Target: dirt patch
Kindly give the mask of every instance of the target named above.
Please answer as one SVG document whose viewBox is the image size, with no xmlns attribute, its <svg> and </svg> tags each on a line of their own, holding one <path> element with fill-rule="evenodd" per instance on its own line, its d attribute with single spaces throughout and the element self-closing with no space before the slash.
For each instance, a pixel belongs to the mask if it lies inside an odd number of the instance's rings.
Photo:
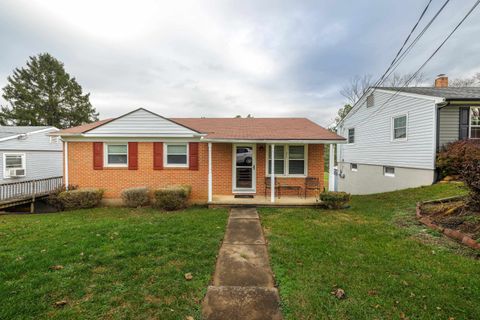
<svg viewBox="0 0 480 320">
<path fill-rule="evenodd" d="M 421 214 L 422 216 L 430 218 L 431 222 L 441 227 L 457 230 L 475 240 L 480 240 L 480 212 L 472 212 L 467 210 L 463 199 L 459 199 L 457 200 L 442 202 L 436 202 L 426 203 L 420 206 Z"/>
<path fill-rule="evenodd" d="M 480 213 L 476 212 L 470 212 L 464 203 L 464 197 L 454 197 L 445 199 L 425 202 L 421 203 L 417 203 L 416 211 L 416 215 L 420 222 L 429 228 L 440 232 L 448 237 L 456 240 L 473 249 L 480 250 Z"/>
</svg>

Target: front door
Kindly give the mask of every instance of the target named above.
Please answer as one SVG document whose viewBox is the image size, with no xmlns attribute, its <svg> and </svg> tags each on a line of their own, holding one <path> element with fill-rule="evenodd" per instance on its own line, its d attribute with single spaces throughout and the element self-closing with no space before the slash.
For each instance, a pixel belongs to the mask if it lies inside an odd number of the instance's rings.
<svg viewBox="0 0 480 320">
<path fill-rule="evenodd" d="M 254 193 L 256 190 L 255 185 L 256 187 L 256 170 L 256 158 L 255 145 L 251 144 L 240 144 L 238 145 L 234 145 L 233 152 L 233 191 L 237 193 Z"/>
</svg>

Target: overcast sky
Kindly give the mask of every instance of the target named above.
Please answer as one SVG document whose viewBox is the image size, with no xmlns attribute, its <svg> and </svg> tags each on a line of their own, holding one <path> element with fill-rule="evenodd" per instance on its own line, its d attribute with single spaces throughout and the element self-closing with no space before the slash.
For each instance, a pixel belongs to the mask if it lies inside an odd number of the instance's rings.
<svg viewBox="0 0 480 320">
<path fill-rule="evenodd" d="M 76 78 L 86 92 L 91 92 L 91 101 L 103 118 L 116 116 L 142 106 L 167 117 L 230 116 L 251 114 L 256 117 L 275 116 L 306 116 L 323 125 L 328 125 L 345 99 L 338 92 L 353 75 L 371 74 L 376 77 L 383 73 L 425 6 L 428 0 L 312 1 L 221 0 L 217 1 L 79 0 L 0 0 L 0 87 L 5 87 L 7 77 L 15 67 L 23 67 L 29 56 L 47 51 L 64 63 L 67 71 Z M 478 8 L 424 70 L 430 83 L 438 73 L 446 73 L 452 78 L 472 75 L 480 69 L 480 10 Z M 398 69 L 402 73 L 413 72 L 426 59 L 473 4 L 474 0 L 452 0 L 440 17 Z M 433 0 L 426 22 L 440 6 L 443 0 Z"/>
</svg>

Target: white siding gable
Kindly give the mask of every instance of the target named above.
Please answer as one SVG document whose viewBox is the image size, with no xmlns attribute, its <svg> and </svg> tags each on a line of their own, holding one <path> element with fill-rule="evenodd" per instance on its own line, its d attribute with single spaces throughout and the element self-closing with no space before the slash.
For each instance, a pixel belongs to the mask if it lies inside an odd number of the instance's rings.
<svg viewBox="0 0 480 320">
<path fill-rule="evenodd" d="M 136 137 L 186 137 L 199 136 L 199 133 L 144 109 L 139 109 L 111 121 L 92 130 L 88 131 L 83 135 L 88 136 L 121 137 L 135 136 Z"/>
<path fill-rule="evenodd" d="M 341 162 L 378 165 L 413 168 L 434 169 L 436 130 L 435 116 L 436 100 L 428 97 L 405 95 L 398 95 L 387 102 L 395 92 L 375 90 L 374 95 L 374 106 L 366 108 L 365 102 L 359 106 L 358 110 L 345 119 L 338 129 L 340 135 L 347 137 L 349 128 L 355 128 L 355 143 L 338 145 L 338 161 Z M 392 117 L 406 115 L 408 119 L 407 128 L 407 140 L 396 141 L 392 140 Z"/>
</svg>

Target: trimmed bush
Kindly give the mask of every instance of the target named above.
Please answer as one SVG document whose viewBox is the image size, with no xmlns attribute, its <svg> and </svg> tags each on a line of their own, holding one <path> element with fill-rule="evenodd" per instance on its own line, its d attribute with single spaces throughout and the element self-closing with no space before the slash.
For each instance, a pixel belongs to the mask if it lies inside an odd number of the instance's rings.
<svg viewBox="0 0 480 320">
<path fill-rule="evenodd" d="M 127 207 L 131 207 L 135 208 L 143 206 L 148 205 L 150 201 L 148 188 L 144 187 L 137 187 L 135 188 L 129 188 L 122 191 L 121 196 L 124 203 Z"/>
<path fill-rule="evenodd" d="M 341 192 L 322 192 L 320 195 L 320 201 L 321 199 L 323 205 L 328 208 L 331 209 L 340 209 L 346 207 L 349 202 L 351 197 L 349 193 Z"/>
<path fill-rule="evenodd" d="M 164 210 L 169 211 L 175 210 L 179 210 L 187 207 L 188 203 L 188 199 L 190 195 L 191 191 L 191 186 L 175 186 L 154 190 L 154 198 L 153 207 Z"/>
<path fill-rule="evenodd" d="M 98 205 L 103 195 L 104 191 L 100 189 L 76 189 L 78 190 L 65 191 L 61 192 L 58 197 L 63 206 L 67 210 L 87 208 L 92 208 Z"/>
<path fill-rule="evenodd" d="M 480 140 L 459 140 L 445 145 L 437 155 L 436 165 L 439 170 L 442 177 L 451 176 L 456 176 L 461 174 L 465 162 L 475 159 L 480 159 Z"/>
<path fill-rule="evenodd" d="M 53 207 L 58 211 L 62 211 L 65 209 L 62 202 L 60 201 L 59 197 L 60 193 L 61 193 L 67 190 L 66 185 L 62 185 L 54 190 L 46 199 L 48 204 Z M 78 189 L 78 186 L 74 185 L 68 185 L 68 190 L 74 190 Z"/>
</svg>

